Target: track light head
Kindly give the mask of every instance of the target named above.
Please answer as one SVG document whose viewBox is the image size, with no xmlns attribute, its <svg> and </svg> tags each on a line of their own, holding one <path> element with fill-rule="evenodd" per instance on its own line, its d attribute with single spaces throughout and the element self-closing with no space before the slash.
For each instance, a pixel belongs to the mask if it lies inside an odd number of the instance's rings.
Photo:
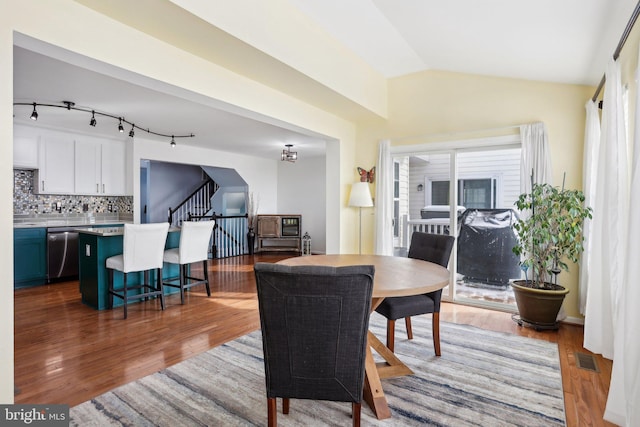
<svg viewBox="0 0 640 427">
<path fill-rule="evenodd" d="M 92 117 L 90 121 L 90 126 L 95 127 L 97 123 L 96 119 L 95 118 L 95 111 L 92 110 Z"/>
<path fill-rule="evenodd" d="M 131 129 L 129 133 L 129 137 L 134 137 L 135 133 L 134 132 L 135 123 L 134 125 L 133 123 Z"/>
<path fill-rule="evenodd" d="M 119 118 L 119 121 L 118 130 L 121 134 L 122 133 L 124 132 L 124 128 L 122 124 L 122 118 Z"/>
<path fill-rule="evenodd" d="M 36 104 L 34 101 L 33 106 L 33 111 L 30 117 L 31 120 L 37 121 L 38 117 L 38 114 L 36 110 Z"/>
<path fill-rule="evenodd" d="M 176 145 L 175 140 L 173 134 L 172 137 L 170 144 L 172 148 L 175 148 Z"/>
</svg>

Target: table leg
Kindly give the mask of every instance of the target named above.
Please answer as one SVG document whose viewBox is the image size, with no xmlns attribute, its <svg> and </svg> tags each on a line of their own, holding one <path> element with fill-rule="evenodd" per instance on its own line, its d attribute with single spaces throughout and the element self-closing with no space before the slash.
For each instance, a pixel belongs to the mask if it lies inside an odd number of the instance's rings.
<svg viewBox="0 0 640 427">
<path fill-rule="evenodd" d="M 378 372 L 378 368 L 375 363 L 370 345 L 367 344 L 365 366 L 365 380 L 363 397 L 378 419 L 384 419 L 392 417 L 383 391 L 382 386 Z M 369 331 L 368 335 L 369 339 L 373 334 Z"/>
<path fill-rule="evenodd" d="M 387 378 L 408 375 L 412 375 L 413 371 L 407 366 L 384 344 L 372 333 L 368 331 L 368 344 L 369 348 L 374 350 L 386 361 L 376 364 L 378 375 L 381 378 Z"/>
</svg>

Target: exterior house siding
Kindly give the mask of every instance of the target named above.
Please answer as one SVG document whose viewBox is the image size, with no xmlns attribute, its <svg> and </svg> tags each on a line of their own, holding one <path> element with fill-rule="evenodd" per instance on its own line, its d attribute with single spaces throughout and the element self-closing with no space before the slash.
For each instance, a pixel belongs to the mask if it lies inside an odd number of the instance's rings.
<svg viewBox="0 0 640 427">
<path fill-rule="evenodd" d="M 460 179 L 489 178 L 495 178 L 497 186 L 496 191 L 496 208 L 514 208 L 514 204 L 520 192 L 520 148 L 510 148 L 509 149 L 493 150 L 458 153 L 458 174 Z M 448 180 L 450 167 L 449 154 L 431 154 L 423 156 L 410 158 L 409 179 L 409 219 L 420 219 L 420 209 L 431 204 L 431 181 Z M 418 190 L 418 184 L 423 184 L 423 191 Z"/>
</svg>

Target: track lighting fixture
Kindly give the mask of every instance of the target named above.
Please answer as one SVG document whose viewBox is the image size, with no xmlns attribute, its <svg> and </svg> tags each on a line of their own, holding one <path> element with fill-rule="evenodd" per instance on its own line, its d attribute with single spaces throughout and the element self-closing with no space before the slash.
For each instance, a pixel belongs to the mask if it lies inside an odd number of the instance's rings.
<svg viewBox="0 0 640 427">
<path fill-rule="evenodd" d="M 295 162 L 297 159 L 297 152 L 291 151 L 292 144 L 287 144 L 285 145 L 287 148 L 283 150 L 281 156 L 281 160 L 284 161 Z"/>
<path fill-rule="evenodd" d="M 147 128 L 143 128 L 132 123 L 120 116 L 113 115 L 108 113 L 101 112 L 88 108 L 81 108 L 75 107 L 75 103 L 70 101 L 61 101 L 62 105 L 56 104 L 49 104 L 33 102 L 31 103 L 16 102 L 12 105 L 33 106 L 33 110 L 30 116 L 30 119 L 36 121 L 38 118 L 38 112 L 36 111 L 36 107 L 43 107 L 63 108 L 68 110 L 83 111 L 81 112 L 91 113 L 90 126 L 95 127 L 97 123 L 95 116 L 97 115 L 118 120 L 118 131 L 122 133 L 124 132 L 124 124 L 128 124 L 132 126 L 128 136 L 133 137 L 136 129 L 146 132 L 150 134 L 167 138 L 171 137 L 171 146 L 174 147 L 176 146 L 175 138 L 192 138 L 196 136 L 192 133 L 191 134 L 177 135 L 165 134 L 152 131 Z"/>
</svg>

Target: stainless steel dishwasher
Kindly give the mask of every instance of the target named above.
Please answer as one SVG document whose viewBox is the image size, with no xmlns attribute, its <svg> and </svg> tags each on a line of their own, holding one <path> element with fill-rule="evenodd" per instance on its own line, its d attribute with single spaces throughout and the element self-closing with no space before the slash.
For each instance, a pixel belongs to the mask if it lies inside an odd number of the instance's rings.
<svg viewBox="0 0 640 427">
<path fill-rule="evenodd" d="M 78 254 L 78 234 L 77 227 L 54 227 L 52 228 L 47 228 L 47 282 L 49 283 L 63 279 L 70 279 L 77 278 L 79 261 Z"/>
</svg>

